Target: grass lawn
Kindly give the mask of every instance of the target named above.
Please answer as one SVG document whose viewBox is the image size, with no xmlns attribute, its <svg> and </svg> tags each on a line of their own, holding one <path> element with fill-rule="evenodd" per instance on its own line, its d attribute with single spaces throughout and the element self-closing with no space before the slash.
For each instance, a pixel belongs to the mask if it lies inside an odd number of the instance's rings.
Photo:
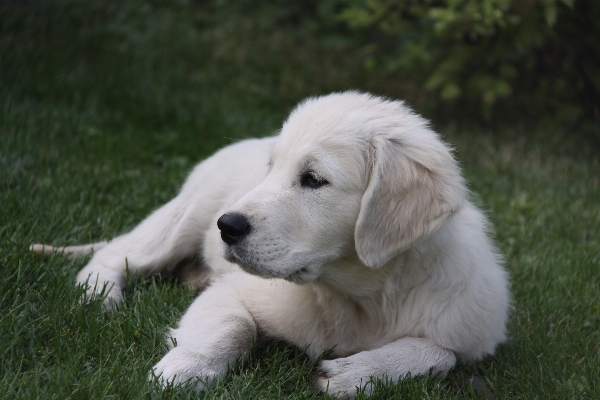
<svg viewBox="0 0 600 400">
<path fill-rule="evenodd" d="M 124 398 L 316 398 L 311 382 L 316 366 L 298 350 L 277 341 L 254 349 L 249 361 L 239 365 L 213 389 L 200 395 L 181 387 L 163 389 L 147 380 L 149 370 L 166 352 L 165 336 L 195 296 L 166 276 L 129 281 L 123 306 L 111 313 L 103 312 L 99 303 L 79 304 L 74 278 L 87 259 L 69 261 L 58 254 L 47 260 L 35 259 L 28 251 L 29 243 L 74 244 L 111 238 L 135 226 L 152 210 L 173 197 L 194 164 L 218 148 L 245 137 L 269 135 L 277 129 L 293 105 L 307 95 L 354 88 L 401 97 L 394 84 L 383 81 L 350 63 L 342 50 L 324 50 L 318 42 L 285 29 L 271 33 L 248 17 L 222 19 L 198 5 L 122 2 L 65 2 L 0 5 L 0 270 L 0 397 L 9 399 Z M 600 160 L 582 141 L 559 135 L 507 129 L 494 133 L 482 128 L 438 128 L 455 147 L 478 204 L 487 210 L 496 230 L 496 242 L 505 255 L 512 282 L 514 301 L 509 324 L 509 340 L 492 356 L 475 365 L 457 367 L 444 380 L 417 379 L 379 387 L 372 398 L 494 398 L 549 399 L 600 398 Z"/>
</svg>

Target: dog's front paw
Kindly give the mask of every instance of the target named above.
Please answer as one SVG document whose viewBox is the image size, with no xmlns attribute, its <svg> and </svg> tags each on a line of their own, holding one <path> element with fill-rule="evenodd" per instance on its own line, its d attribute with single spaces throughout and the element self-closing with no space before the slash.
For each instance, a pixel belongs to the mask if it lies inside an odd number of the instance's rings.
<svg viewBox="0 0 600 400">
<path fill-rule="evenodd" d="M 365 394 L 369 395 L 373 389 L 370 381 L 370 377 L 379 375 L 375 369 L 356 360 L 352 357 L 342 358 L 331 360 L 323 360 L 317 370 L 316 383 L 317 389 L 322 392 L 337 396 L 341 398 L 346 398 L 353 399 L 362 388 Z"/>
<path fill-rule="evenodd" d="M 187 383 L 193 384 L 196 390 L 201 391 L 218 377 L 224 375 L 216 363 L 208 357 L 185 348 L 181 346 L 172 349 L 153 367 L 150 379 L 157 378 L 165 388 L 168 384 L 179 385 Z"/>
</svg>

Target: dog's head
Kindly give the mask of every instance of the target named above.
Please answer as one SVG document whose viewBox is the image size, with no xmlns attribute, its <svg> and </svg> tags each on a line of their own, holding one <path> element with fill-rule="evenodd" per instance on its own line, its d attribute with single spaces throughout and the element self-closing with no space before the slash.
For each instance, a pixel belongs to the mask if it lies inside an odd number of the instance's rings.
<svg viewBox="0 0 600 400">
<path fill-rule="evenodd" d="M 218 223 L 225 246 L 225 257 L 250 272 L 267 277 L 280 277 L 299 283 L 307 283 L 317 278 L 327 264 L 343 257 L 357 256 L 366 267 L 379 268 L 440 227 L 465 202 L 466 190 L 459 168 L 449 150 L 423 120 L 398 101 L 389 101 L 366 94 L 347 92 L 307 100 L 299 105 L 284 124 L 271 156 L 269 172 L 263 182 L 232 206 Z"/>
</svg>

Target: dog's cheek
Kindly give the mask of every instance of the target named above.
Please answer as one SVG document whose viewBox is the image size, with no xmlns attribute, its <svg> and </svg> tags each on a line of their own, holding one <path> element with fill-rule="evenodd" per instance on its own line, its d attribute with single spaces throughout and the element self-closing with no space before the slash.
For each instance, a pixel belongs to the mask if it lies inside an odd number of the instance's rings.
<svg viewBox="0 0 600 400">
<path fill-rule="evenodd" d="M 315 247 L 320 247 L 326 250 L 332 251 L 337 255 L 341 255 L 349 250 L 354 250 L 354 231 L 360 207 L 360 196 L 353 196 L 346 194 L 341 194 L 335 198 L 328 201 L 328 205 L 318 217 L 318 221 L 314 223 L 318 228 L 318 235 L 313 234 L 311 238 L 314 241 Z"/>
</svg>

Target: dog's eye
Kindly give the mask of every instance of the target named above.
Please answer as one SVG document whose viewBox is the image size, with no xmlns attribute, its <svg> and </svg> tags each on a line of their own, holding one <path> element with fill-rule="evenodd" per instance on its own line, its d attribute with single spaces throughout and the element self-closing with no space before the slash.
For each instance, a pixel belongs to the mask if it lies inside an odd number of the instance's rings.
<svg viewBox="0 0 600 400">
<path fill-rule="evenodd" d="M 300 178 L 300 182 L 302 187 L 310 188 L 312 189 L 316 189 L 328 184 L 328 181 L 317 176 L 312 172 L 309 171 L 302 174 Z"/>
</svg>

